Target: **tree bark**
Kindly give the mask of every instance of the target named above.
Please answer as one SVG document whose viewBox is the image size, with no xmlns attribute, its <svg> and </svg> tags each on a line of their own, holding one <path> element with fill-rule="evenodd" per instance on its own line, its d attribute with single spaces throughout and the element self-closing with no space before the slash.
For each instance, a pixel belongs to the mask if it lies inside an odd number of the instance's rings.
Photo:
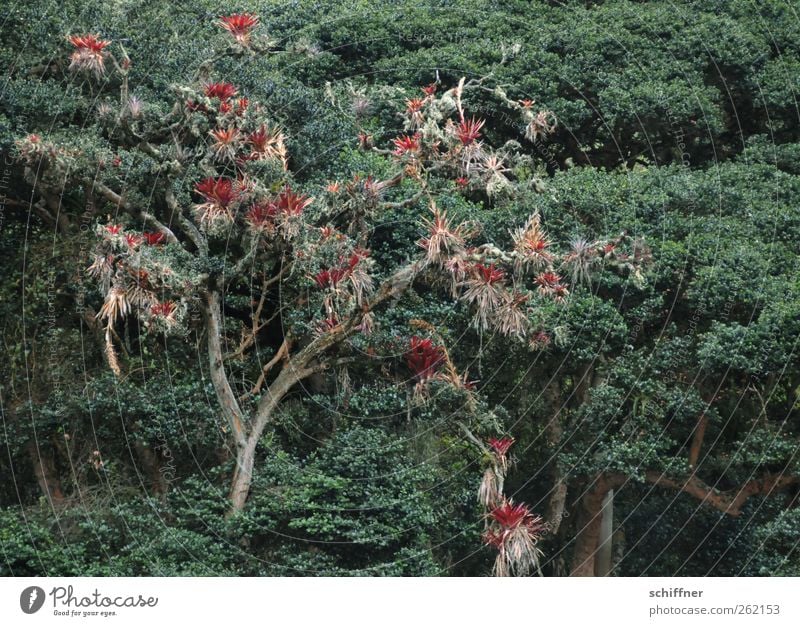
<svg viewBox="0 0 800 626">
<path fill-rule="evenodd" d="M 571 565 L 571 571 L 570 576 L 595 576 L 596 560 L 601 532 L 604 499 L 611 489 L 615 489 L 627 481 L 627 477 L 616 474 L 608 476 L 600 474 L 586 489 L 579 503 L 577 522 L 577 532 Z"/>
<path fill-rule="evenodd" d="M 60 481 L 56 470 L 52 452 L 42 446 L 37 445 L 34 441 L 30 441 L 26 446 L 31 460 L 35 477 L 43 495 L 47 498 L 48 502 L 52 508 L 62 503 L 64 498 Z"/>
<path fill-rule="evenodd" d="M 229 497 L 231 505 L 228 515 L 233 514 L 243 509 L 250 491 L 252 483 L 256 449 L 265 428 L 272 419 L 276 409 L 292 386 L 316 370 L 310 369 L 297 371 L 289 362 L 284 368 L 273 383 L 268 388 L 259 406 L 248 435 L 243 445 L 237 447 L 236 467 L 233 478 Z"/>
<path fill-rule="evenodd" d="M 689 455 L 689 467 L 694 471 L 696 470 L 705 435 L 706 430 L 708 423 L 708 418 L 705 412 L 698 418 L 698 422 L 693 432 Z"/>
<path fill-rule="evenodd" d="M 224 355 L 222 347 L 223 328 L 221 318 L 222 313 L 220 303 L 219 294 L 215 289 L 206 293 L 204 311 L 206 329 L 211 380 L 221 409 L 228 424 L 237 449 L 245 447 L 246 441 L 246 433 L 243 415 L 237 399 L 230 385 L 224 365 Z"/>
<path fill-rule="evenodd" d="M 613 524 L 614 490 L 610 488 L 605 496 L 602 504 L 600 534 L 598 541 L 598 547 L 595 568 L 595 576 L 609 576 L 612 568 Z"/>
<path fill-rule="evenodd" d="M 557 380 L 553 376 L 544 391 L 550 408 L 551 416 L 545 427 L 545 436 L 550 454 L 550 465 L 549 472 L 552 484 L 551 490 L 549 495 L 546 516 L 546 520 L 549 526 L 549 532 L 552 537 L 557 534 L 564 516 L 567 494 L 567 485 L 558 461 L 559 451 L 563 434 L 561 398 Z"/>
<path fill-rule="evenodd" d="M 600 535 L 602 503 L 605 495 L 599 489 L 595 488 L 585 493 L 581 500 L 579 506 L 579 514 L 577 520 L 577 531 L 571 567 L 571 576 L 594 576 L 595 570 L 595 563 L 598 541 Z"/>
<path fill-rule="evenodd" d="M 167 482 L 165 477 L 161 470 L 161 464 L 159 460 L 158 455 L 151 447 L 137 438 L 134 443 L 134 447 L 143 470 L 143 474 L 147 479 L 147 486 L 155 496 L 163 496 L 167 491 Z"/>
</svg>

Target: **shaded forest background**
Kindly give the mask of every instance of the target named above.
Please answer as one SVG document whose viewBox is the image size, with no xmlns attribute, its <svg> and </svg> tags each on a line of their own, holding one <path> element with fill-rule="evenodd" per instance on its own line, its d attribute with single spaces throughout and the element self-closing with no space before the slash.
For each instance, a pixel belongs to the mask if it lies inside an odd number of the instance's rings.
<svg viewBox="0 0 800 626">
<path fill-rule="evenodd" d="M 489 74 L 514 99 L 533 98 L 560 122 L 553 135 L 524 147 L 538 162 L 539 192 L 495 202 L 453 192 L 452 210 L 482 223 L 488 236 L 501 240 L 537 209 L 557 239 L 625 232 L 644 238 L 653 256 L 643 288 L 611 282 L 573 290 L 568 306 L 547 313 L 559 334 L 536 352 L 493 335 L 478 336 L 460 308 L 411 292 L 398 303 L 386 334 L 406 340 L 411 319 L 425 319 L 446 339 L 454 361 L 472 374 L 497 429 L 517 439 L 506 491 L 547 518 L 556 492 L 564 495 L 556 530 L 541 541 L 545 575 L 566 575 L 574 566 L 576 544 L 610 487 L 614 489 L 613 572 L 618 575 L 795 575 L 800 573 L 798 500 L 800 279 L 800 17 L 792 3 L 779 1 L 593 2 L 337 2 L 300 0 L 292 2 L 251 1 L 234 8 L 254 12 L 283 53 L 250 62 L 223 61 L 221 75 L 274 112 L 287 135 L 294 179 L 306 189 L 387 165 L 358 151 L 357 133 L 364 128 L 386 145 L 399 127 L 386 101 L 400 104 L 437 78 L 444 85 Z M 0 8 L 0 150 L 3 162 L 0 302 L 2 446 L 0 469 L 0 575 L 487 575 L 494 555 L 480 542 L 483 524 L 476 496 L 482 461 L 448 417 L 460 413 L 455 397 L 409 411 L 409 389 L 355 364 L 347 388 L 330 381 L 296 390 L 262 440 L 252 493 L 242 513 L 225 516 L 232 462 L 197 327 L 179 339 L 140 341 L 132 329 L 126 338 L 126 374 L 118 380 L 109 370 L 94 317 L 103 300 L 84 277 L 95 235 L 81 225 L 101 223 L 114 210 L 78 186 L 67 188 L 56 207 L 37 206 L 14 143 L 30 133 L 67 140 L 86 153 L 103 149 L 86 126 L 93 95 L 57 67 L 69 54 L 68 34 L 94 32 L 123 45 L 132 59 L 131 88 L 151 112 L 168 111 L 174 83 L 189 83 L 221 40 L 215 19 L 232 8 L 214 3 L 30 1 Z M 414 253 L 419 207 L 400 205 L 383 216 L 371 247 L 378 261 Z M 475 103 L 495 144 L 517 136 L 515 124 L 490 97 Z M 777 474 L 791 479 L 787 489 L 754 488 L 752 496 L 727 509 L 713 499 Z M 147 177 L 149 164 L 131 153 L 118 154 L 127 177 Z M 683 487 L 692 475 L 714 488 L 699 495 Z M 672 484 L 652 479 L 651 472 L 671 476 Z"/>
</svg>

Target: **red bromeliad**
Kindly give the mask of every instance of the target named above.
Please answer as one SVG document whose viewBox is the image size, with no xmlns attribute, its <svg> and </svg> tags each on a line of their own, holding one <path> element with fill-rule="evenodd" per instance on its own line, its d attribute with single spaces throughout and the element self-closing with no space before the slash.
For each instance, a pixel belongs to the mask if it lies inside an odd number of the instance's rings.
<svg viewBox="0 0 800 626">
<path fill-rule="evenodd" d="M 281 130 L 277 128 L 270 128 L 262 124 L 259 128 L 248 136 L 247 140 L 251 147 L 250 160 L 258 160 L 274 158 L 281 159 L 285 165 L 286 151 L 283 134 Z"/>
<path fill-rule="evenodd" d="M 420 128 L 424 123 L 424 115 L 422 110 L 427 99 L 419 98 L 414 98 L 412 99 L 406 100 L 406 112 L 412 128 Z"/>
<path fill-rule="evenodd" d="M 77 71 L 91 71 L 98 77 L 104 73 L 105 69 L 104 61 L 107 53 L 105 49 L 111 42 L 100 38 L 92 34 L 86 34 L 78 36 L 70 36 L 69 41 L 75 48 L 71 57 L 70 70 Z"/>
<path fill-rule="evenodd" d="M 552 341 L 551 337 L 546 331 L 540 330 L 533 334 L 529 343 L 531 350 L 544 350 L 548 348 Z"/>
<path fill-rule="evenodd" d="M 415 336 L 410 339 L 410 348 L 405 354 L 405 359 L 409 368 L 417 379 L 421 382 L 432 378 L 444 362 L 444 349 L 440 346 L 435 346 L 431 339 L 423 339 Z"/>
<path fill-rule="evenodd" d="M 448 219 L 446 212 L 433 207 L 432 212 L 432 218 L 423 220 L 423 224 L 428 228 L 428 236 L 418 242 L 419 246 L 425 249 L 428 262 L 438 263 L 448 258 L 455 252 L 463 248 L 466 238 L 469 234 L 465 224 L 454 225 L 452 220 Z"/>
<path fill-rule="evenodd" d="M 128 233 L 124 235 L 126 243 L 129 248 L 134 248 L 138 246 L 142 242 L 143 238 L 140 236 L 132 233 Z"/>
<path fill-rule="evenodd" d="M 539 559 L 542 553 L 537 545 L 547 527 L 542 518 L 531 513 L 530 509 L 523 504 L 515 505 L 512 501 L 504 499 L 500 505 L 491 510 L 488 516 L 495 526 L 487 529 L 483 535 L 483 542 L 499 550 L 495 561 L 494 572 L 496 576 L 527 575 L 533 570 L 539 569 Z"/>
<path fill-rule="evenodd" d="M 533 214 L 522 228 L 518 229 L 511 234 L 518 254 L 517 264 L 518 270 L 524 266 L 529 265 L 536 269 L 542 269 L 551 265 L 554 256 L 549 252 L 551 242 L 544 231 L 539 212 Z"/>
<path fill-rule="evenodd" d="M 334 288 L 348 275 L 348 270 L 344 268 L 321 269 L 313 278 L 318 287 L 322 289 L 329 288 Z"/>
<path fill-rule="evenodd" d="M 234 14 L 220 18 L 220 26 L 233 35 L 237 42 L 244 46 L 249 45 L 251 31 L 259 24 L 259 18 L 255 15 L 246 13 Z"/>
<path fill-rule="evenodd" d="M 234 156 L 241 136 L 239 130 L 234 127 L 224 129 L 220 128 L 209 131 L 209 134 L 214 140 L 211 148 L 217 158 L 222 159 L 226 158 L 231 160 Z"/>
<path fill-rule="evenodd" d="M 246 222 L 255 230 L 269 229 L 274 225 L 274 221 L 279 211 L 276 203 L 271 201 L 263 201 L 255 204 L 250 208 L 245 217 Z"/>
<path fill-rule="evenodd" d="M 240 184 L 235 182 L 228 178 L 221 177 L 219 178 L 208 178 L 195 185 L 195 192 L 202 196 L 205 202 L 195 206 L 201 226 L 206 227 L 218 221 L 231 223 L 234 217 L 232 212 L 235 204 L 241 197 L 242 191 Z"/>
<path fill-rule="evenodd" d="M 421 111 L 425 103 L 425 99 L 421 98 L 414 98 L 406 100 L 406 111 L 410 116 Z"/>
<path fill-rule="evenodd" d="M 301 214 L 305 208 L 313 202 L 313 198 L 295 192 L 288 186 L 282 190 L 277 199 L 277 207 L 279 212 L 286 216 L 297 216 Z"/>
<path fill-rule="evenodd" d="M 505 277 L 504 271 L 498 268 L 494 264 L 486 265 L 478 263 L 474 265 L 474 269 L 479 278 L 485 283 L 491 285 L 502 281 Z"/>
<path fill-rule="evenodd" d="M 206 203 L 213 205 L 221 210 L 227 210 L 239 197 L 240 193 L 235 183 L 231 179 L 222 177 L 215 179 L 211 177 L 200 182 L 195 185 L 195 191 L 205 199 Z"/>
<path fill-rule="evenodd" d="M 513 530 L 523 525 L 528 526 L 538 523 L 537 519 L 526 505 L 522 504 L 515 504 L 510 500 L 506 500 L 502 504 L 491 511 L 489 515 L 496 522 L 505 530 Z"/>
<path fill-rule="evenodd" d="M 420 136 L 417 134 L 411 136 L 406 135 L 393 139 L 395 147 L 392 153 L 396 156 L 402 156 L 408 153 L 415 153 L 419 151 L 420 147 Z"/>
<path fill-rule="evenodd" d="M 165 300 L 167 301 L 156 303 L 151 308 L 151 314 L 158 317 L 162 317 L 171 318 L 176 310 L 176 306 L 174 302 L 170 300 Z"/>
<path fill-rule="evenodd" d="M 487 442 L 491 449 L 497 454 L 504 457 L 515 441 L 513 437 L 502 437 L 500 438 L 490 438 Z"/>
<path fill-rule="evenodd" d="M 554 272 L 549 271 L 543 272 L 536 276 L 535 281 L 539 288 L 539 294 L 546 296 L 552 296 L 558 299 L 563 299 L 568 293 L 567 288 L 562 284 L 560 275 Z"/>
<path fill-rule="evenodd" d="M 164 233 L 160 232 L 144 232 L 143 235 L 144 241 L 149 245 L 158 245 L 164 243 L 165 239 Z"/>
<path fill-rule="evenodd" d="M 341 266 L 319 271 L 313 278 L 319 288 L 336 288 L 339 283 L 345 278 L 353 274 L 360 262 L 369 256 L 369 251 L 360 248 L 356 248 L 347 259 L 343 259 Z"/>
<path fill-rule="evenodd" d="M 213 82 L 215 83 L 210 83 L 205 86 L 204 91 L 205 96 L 209 98 L 216 98 L 223 102 L 228 100 L 237 94 L 237 90 L 235 86 L 226 82 Z"/>
<path fill-rule="evenodd" d="M 472 144 L 481 137 L 480 131 L 485 124 L 485 120 L 477 120 L 473 117 L 472 119 L 462 119 L 456 128 L 456 134 L 463 145 L 467 146 Z"/>
</svg>

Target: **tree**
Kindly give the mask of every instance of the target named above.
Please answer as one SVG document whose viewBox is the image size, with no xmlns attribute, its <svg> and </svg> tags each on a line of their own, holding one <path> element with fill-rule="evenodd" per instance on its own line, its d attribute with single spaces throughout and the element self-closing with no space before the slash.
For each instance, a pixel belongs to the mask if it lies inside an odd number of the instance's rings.
<svg viewBox="0 0 800 626">
<path fill-rule="evenodd" d="M 361 359 L 355 335 L 368 337 L 381 308 L 416 283 L 472 307 L 477 332 L 492 330 L 524 341 L 547 333 L 532 326 L 537 301 L 563 302 L 570 292 L 560 270 L 569 272 L 574 283 L 584 282 L 599 265 L 641 278 L 642 245 L 623 237 L 599 241 L 575 240 L 568 251 L 560 253 L 546 235 L 539 214 L 534 214 L 512 234 L 512 250 L 505 251 L 488 242 L 470 247 L 480 230 L 477 224 L 453 221 L 438 205 L 439 198 L 462 192 L 488 203 L 499 196 L 512 197 L 536 191 L 531 158 L 514 139 L 494 150 L 483 136 L 485 120 L 468 115 L 465 101 L 471 93 L 490 93 L 522 120 L 529 141 L 553 131 L 552 115 L 533 111 L 531 101 L 512 101 L 501 86 L 489 87 L 486 79 L 461 80 L 448 90 L 434 83 L 407 100 L 402 119 L 404 133 L 392 139 L 388 150 L 373 146 L 373 138 L 362 131 L 358 145 L 380 157 L 386 178 L 356 174 L 350 182 L 330 182 L 316 199 L 293 184 L 286 138 L 264 109 L 224 81 L 210 82 L 216 58 L 202 65 L 198 84 L 173 88 L 177 99 L 169 112 L 148 111 L 148 105 L 129 93 L 128 72 L 131 62 L 122 48 L 119 59 L 110 52 L 112 43 L 90 34 L 70 37 L 73 49 L 69 71 L 84 77 L 84 89 L 99 96 L 94 112 L 100 144 L 85 150 L 71 148 L 32 134 L 17 143 L 28 177 L 46 203 L 72 184 L 82 184 L 90 196 L 110 205 L 121 216 L 97 227 L 98 243 L 89 271 L 105 297 L 97 316 L 104 324 L 106 359 L 117 376 L 124 367 L 118 354 L 119 329 L 138 319 L 140 334 L 181 334 L 195 306 L 201 312 L 211 378 L 237 459 L 230 492 L 231 512 L 243 509 L 250 490 L 258 443 L 285 398 L 298 383 Z M 394 268 L 378 267 L 370 258 L 369 247 L 376 217 L 393 206 L 427 206 L 419 254 Z M 458 388 L 468 388 L 449 359 L 445 368 L 430 340 L 411 339 L 407 360 L 420 396 L 436 373 Z M 218 57 L 248 58 L 273 52 L 270 44 L 252 35 L 259 20 L 252 15 L 231 15 L 220 22 L 234 40 Z M 141 169 L 132 176 L 121 173 L 123 150 L 141 155 L 155 183 Z M 239 364 L 255 353 L 259 371 L 253 385 L 236 381 Z M 233 316 L 248 318 L 237 346 L 231 338 Z M 105 95 L 112 86 L 120 91 L 116 105 Z M 248 312 L 239 307 L 249 294 L 253 300 Z M 386 198 L 395 189 L 399 199 Z"/>
</svg>

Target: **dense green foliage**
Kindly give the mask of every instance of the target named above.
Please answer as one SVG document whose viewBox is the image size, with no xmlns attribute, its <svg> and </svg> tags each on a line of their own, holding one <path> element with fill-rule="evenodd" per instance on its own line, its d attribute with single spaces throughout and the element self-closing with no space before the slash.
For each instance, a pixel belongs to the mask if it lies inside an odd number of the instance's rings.
<svg viewBox="0 0 800 626">
<path fill-rule="evenodd" d="M 481 456 L 460 431 L 461 420 L 482 437 L 508 432 L 517 439 L 506 491 L 545 516 L 558 482 L 568 486 L 558 531 L 542 540 L 544 574 L 566 574 L 581 528 L 581 504 L 598 476 L 615 477 L 616 572 L 622 575 L 798 575 L 798 485 L 752 494 L 732 516 L 698 497 L 652 479 L 652 471 L 679 482 L 695 471 L 705 484 L 725 493 L 766 475 L 800 476 L 800 360 L 796 346 L 800 332 L 800 22 L 788 1 L 509 2 L 453 1 L 357 2 L 247 0 L 234 8 L 255 12 L 282 53 L 246 62 L 225 58 L 219 75 L 271 110 L 286 130 L 293 178 L 306 189 L 359 174 L 387 175 L 390 159 L 358 150 L 356 136 L 363 129 L 384 147 L 402 128 L 395 111 L 432 80 L 451 87 L 462 76 L 490 76 L 513 99 L 532 98 L 559 118 L 554 135 L 523 147 L 536 160 L 519 178 L 532 181 L 530 193 L 497 199 L 452 188 L 441 201 L 449 215 L 482 223 L 482 240 L 510 245 L 510 233 L 538 209 L 554 242 L 627 233 L 645 239 L 651 256 L 642 285 L 614 272 L 598 272 L 589 285 L 574 285 L 567 304 L 536 307 L 532 322 L 551 331 L 538 350 L 492 333 L 476 334 L 467 311 L 423 288 L 407 293 L 389 311 L 372 339 L 357 347 L 386 355 L 381 367 L 356 362 L 344 381 L 330 377 L 297 387 L 262 441 L 251 496 L 243 512 L 226 518 L 226 491 L 234 459 L 210 380 L 200 324 L 189 323 L 185 335 L 168 338 L 131 326 L 121 340 L 129 367 L 121 380 L 109 374 L 94 316 L 103 301 L 86 277 L 96 226 L 118 209 L 106 202 L 93 206 L 80 182 L 66 188 L 59 207 L 42 206 L 23 173 L 14 142 L 33 132 L 75 147 L 74 170 L 119 157 L 119 173 L 92 172 L 130 186 L 145 207 L 161 173 L 134 149 L 113 154 L 90 113 L 107 95 L 68 73 L 68 34 L 94 32 L 124 45 L 132 60 L 130 82 L 149 119 L 168 114 L 175 84 L 189 84 L 221 38 L 214 19 L 232 8 L 207 0 L 180 7 L 168 2 L 36 2 L 7 5 L 0 14 L 0 150 L 3 161 L 0 251 L 5 279 L 0 286 L 2 452 L 0 467 L 0 575 L 486 575 L 494 556 L 480 543 L 483 523 L 475 495 L 482 471 Z M 467 417 L 464 398 L 446 385 L 435 386 L 429 404 L 415 405 L 398 352 L 420 318 L 437 330 L 458 369 L 477 381 L 480 410 Z M 420 206 L 398 205 L 382 214 L 369 242 L 376 264 L 388 268 L 418 250 Z M 488 93 L 470 108 L 486 120 L 485 134 L 495 145 L 519 136 L 520 124 Z M 227 320 L 231 334 L 247 319 L 252 291 L 240 284 Z M 61 503 L 53 507 L 34 468 L 44 460 L 60 481 Z M 243 386 L 278 347 L 255 360 L 230 366 Z M 689 467 L 690 450 L 702 415 L 707 421 L 696 467 Z"/>
</svg>

